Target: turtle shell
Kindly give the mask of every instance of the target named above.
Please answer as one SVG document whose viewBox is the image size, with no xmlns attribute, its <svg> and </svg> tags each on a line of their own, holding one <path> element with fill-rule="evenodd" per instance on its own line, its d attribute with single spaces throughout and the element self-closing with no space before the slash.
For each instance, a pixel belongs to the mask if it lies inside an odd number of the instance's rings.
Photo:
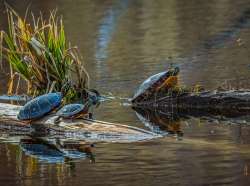
<svg viewBox="0 0 250 186">
<path fill-rule="evenodd" d="M 152 76 L 151 76 L 147 79 L 140 85 L 138 89 L 134 95 L 132 99 L 132 103 L 141 102 L 139 101 L 143 100 L 147 98 L 150 98 L 155 92 L 157 87 L 161 85 L 167 79 L 171 76 L 174 76 L 178 74 L 179 72 L 179 67 L 175 67 L 174 69 L 170 69 L 170 70 L 159 73 Z"/>
<path fill-rule="evenodd" d="M 65 118 L 70 118 L 75 116 L 79 114 L 85 110 L 86 106 L 87 105 L 81 104 L 69 104 L 67 105 L 66 105 L 59 110 L 56 114 L 58 116 Z"/>
<path fill-rule="evenodd" d="M 20 110 L 17 117 L 20 120 L 28 120 L 37 119 L 44 116 L 45 115 L 50 112 L 55 108 L 59 106 L 61 103 L 62 98 L 62 94 L 59 92 L 55 92 L 57 93 L 50 93 L 39 96 L 26 103 Z"/>
</svg>

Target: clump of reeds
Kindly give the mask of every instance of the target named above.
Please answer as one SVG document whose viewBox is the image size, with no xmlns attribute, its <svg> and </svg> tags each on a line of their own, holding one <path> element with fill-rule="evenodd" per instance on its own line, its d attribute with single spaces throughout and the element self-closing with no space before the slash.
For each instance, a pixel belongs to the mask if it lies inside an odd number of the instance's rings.
<svg viewBox="0 0 250 186">
<path fill-rule="evenodd" d="M 24 18 L 20 17 L 12 8 L 7 5 L 6 11 L 7 9 L 8 23 L 9 27 L 7 31 L 1 31 L 0 38 L 0 56 L 10 64 L 10 79 L 8 85 L 8 94 L 16 94 L 19 89 L 20 80 L 24 80 L 26 82 L 28 95 L 38 95 L 54 91 L 60 91 L 64 84 L 70 82 L 71 87 L 68 96 L 73 97 L 85 94 L 88 88 L 89 77 L 87 72 L 84 67 L 83 63 L 81 62 L 77 48 L 70 46 L 66 39 L 62 19 L 56 16 L 56 11 L 51 12 L 48 20 L 46 21 L 41 14 L 36 19 L 31 12 L 32 23 L 28 23 L 27 18 L 27 12 Z M 13 83 L 15 79 L 17 82 Z"/>
</svg>

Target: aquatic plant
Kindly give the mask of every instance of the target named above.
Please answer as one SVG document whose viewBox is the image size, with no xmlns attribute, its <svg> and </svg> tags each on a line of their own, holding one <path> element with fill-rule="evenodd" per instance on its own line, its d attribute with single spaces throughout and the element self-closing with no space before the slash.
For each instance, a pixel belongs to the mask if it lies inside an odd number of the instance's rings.
<svg viewBox="0 0 250 186">
<path fill-rule="evenodd" d="M 56 11 L 51 11 L 48 21 L 44 19 L 41 13 L 37 18 L 30 12 L 31 20 L 31 24 L 27 20 L 28 14 L 29 14 L 27 10 L 24 18 L 20 17 L 17 12 L 7 5 L 6 4 L 6 9 L 8 20 L 8 31 L 0 31 L 0 53 L 1 67 L 3 58 L 10 66 L 10 78 L 8 84 L 8 94 L 17 94 L 20 88 L 20 81 L 23 80 L 26 82 L 28 95 L 38 95 L 54 91 L 60 91 L 63 86 L 67 83 L 70 83 L 70 90 L 67 95 L 69 100 L 80 96 L 86 96 L 89 84 L 89 77 L 76 47 L 71 47 L 69 42 L 66 39 L 62 18 L 60 18 L 56 15 Z M 14 83 L 16 79 L 18 81 Z"/>
</svg>

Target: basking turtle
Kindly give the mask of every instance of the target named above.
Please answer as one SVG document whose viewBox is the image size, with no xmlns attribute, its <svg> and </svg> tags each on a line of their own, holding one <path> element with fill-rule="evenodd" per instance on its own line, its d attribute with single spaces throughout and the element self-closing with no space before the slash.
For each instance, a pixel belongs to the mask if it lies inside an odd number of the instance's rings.
<svg viewBox="0 0 250 186">
<path fill-rule="evenodd" d="M 99 96 L 100 96 L 99 92 L 93 89 L 91 90 L 90 90 L 88 99 L 86 103 L 82 104 L 77 103 L 73 104 L 69 104 L 62 107 L 56 114 L 59 117 L 55 120 L 55 124 L 59 122 L 61 118 L 68 119 L 74 119 L 78 118 L 87 117 L 92 119 L 92 113 L 89 113 L 89 108 L 93 105 L 97 105 L 99 102 Z"/>
<path fill-rule="evenodd" d="M 61 105 L 63 95 L 61 92 L 57 92 L 55 93 L 50 93 L 39 96 L 26 103 L 20 110 L 17 116 L 18 119 L 20 120 L 24 120 L 28 122 L 30 122 L 33 120 L 38 119 L 42 117 Z"/>
<path fill-rule="evenodd" d="M 56 120 L 56 122 L 58 122 L 60 118 L 71 119 L 85 117 L 85 116 L 89 116 L 89 108 L 92 104 L 88 102 L 85 104 L 70 104 L 66 105 L 59 110 L 56 114 L 59 117 Z"/>
<path fill-rule="evenodd" d="M 20 110 L 17 116 L 17 117 L 19 120 L 23 120 L 29 123 L 34 120 L 38 119 L 44 116 L 60 106 L 63 98 L 66 94 L 68 91 L 70 86 L 69 83 L 66 83 L 63 87 L 61 92 L 50 93 L 39 96 L 26 103 Z M 96 100 L 95 101 L 94 103 L 95 105 L 98 101 L 98 98 L 99 94 L 97 91 L 91 94 L 93 95 L 89 96 Z"/>
<path fill-rule="evenodd" d="M 61 92 L 50 93 L 39 96 L 31 100 L 24 105 L 20 110 L 17 116 L 18 119 L 26 121 L 27 123 L 31 123 L 32 121 L 40 118 L 44 116 L 49 113 L 55 109 L 60 106 L 63 98 L 67 93 L 70 88 L 70 82 L 66 82 L 63 87 L 62 86 Z"/>
<path fill-rule="evenodd" d="M 163 88 L 168 89 L 175 86 L 177 83 L 177 76 L 180 70 L 179 71 L 179 67 L 174 67 L 176 68 L 170 69 L 167 71 L 162 72 L 152 76 L 145 80 L 140 86 L 134 95 L 132 99 L 132 103 L 138 103 L 143 101 L 148 100 L 156 93 L 161 89 Z"/>
</svg>

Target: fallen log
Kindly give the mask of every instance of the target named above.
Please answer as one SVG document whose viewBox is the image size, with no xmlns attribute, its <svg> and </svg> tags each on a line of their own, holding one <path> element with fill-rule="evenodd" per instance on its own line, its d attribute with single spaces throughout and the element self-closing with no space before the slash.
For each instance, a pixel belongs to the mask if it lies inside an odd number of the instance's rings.
<svg viewBox="0 0 250 186">
<path fill-rule="evenodd" d="M 135 127 L 124 125 L 94 120 L 87 119 L 63 120 L 55 125 L 54 120 L 58 117 L 53 114 L 47 116 L 41 119 L 35 121 L 30 125 L 24 122 L 17 119 L 17 115 L 21 107 L 16 105 L 0 103 L 0 130 L 4 130 L 13 131 L 25 133 L 37 133 L 37 135 L 60 136 L 64 137 L 78 140 L 82 140 L 94 142 L 118 142 L 123 143 L 140 141 L 149 140 L 155 138 L 162 136 L 152 132 Z"/>
<path fill-rule="evenodd" d="M 206 113 L 236 116 L 241 115 L 245 115 L 250 114 L 250 90 L 239 90 L 221 91 L 215 90 L 213 91 L 205 91 L 198 93 L 184 93 L 176 95 L 169 96 L 160 95 L 154 96 L 150 99 L 137 103 L 133 103 L 133 107 L 142 108 L 148 108 L 171 109 L 178 110 L 179 113 L 184 112 L 201 112 Z"/>
</svg>

